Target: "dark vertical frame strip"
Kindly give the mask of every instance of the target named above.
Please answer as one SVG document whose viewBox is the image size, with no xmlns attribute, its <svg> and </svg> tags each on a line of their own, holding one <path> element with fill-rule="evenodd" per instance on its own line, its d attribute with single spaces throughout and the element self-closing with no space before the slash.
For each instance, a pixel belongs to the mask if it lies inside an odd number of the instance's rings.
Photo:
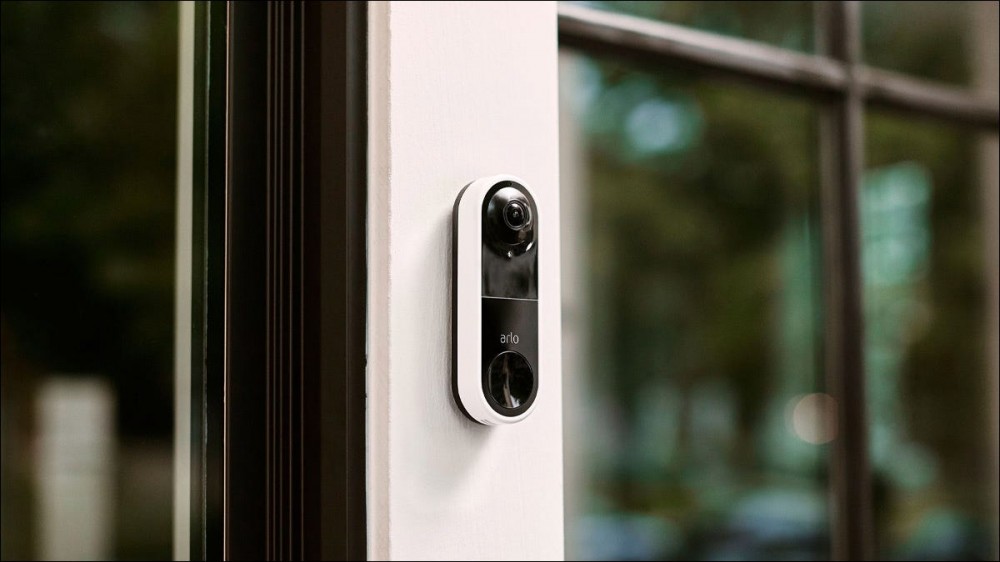
<svg viewBox="0 0 1000 562">
<path fill-rule="evenodd" d="M 223 3 L 198 2 L 195 7 L 195 23 L 193 171 L 193 238 L 192 259 L 201 264 L 193 268 L 192 286 L 200 288 L 192 293 L 191 413 L 191 473 L 190 556 L 191 560 L 222 558 L 223 480 L 223 419 L 224 271 L 226 196 L 225 192 L 226 122 L 227 6 Z"/>
<path fill-rule="evenodd" d="M 820 48 L 845 65 L 848 79 L 847 86 L 826 108 L 821 126 L 822 192 L 825 285 L 824 344 L 825 366 L 828 389 L 839 405 L 837 420 L 838 434 L 830 460 L 832 511 L 832 558 L 846 560 L 871 560 L 873 555 L 871 487 L 868 441 L 866 386 L 864 367 L 864 327 L 861 258 L 861 232 L 859 198 L 863 168 L 864 131 L 862 86 L 857 78 L 860 68 L 860 32 L 859 7 L 856 3 L 839 1 L 817 5 Z"/>
<path fill-rule="evenodd" d="M 235 559 L 357 559 L 366 557 L 365 474 L 366 124 L 366 6 L 362 3 L 277 2 L 241 3 L 229 3 L 227 215 L 226 220 L 225 507 L 224 558 Z"/>
<path fill-rule="evenodd" d="M 367 256 L 366 251 L 367 151 L 367 7 L 365 3 L 307 3 L 306 23 L 307 83 L 306 89 L 307 145 L 307 174 L 315 174 L 306 208 L 314 212 L 305 223 L 318 228 L 307 235 L 307 240 L 319 245 L 308 253 L 319 257 L 310 263 L 319 267 L 308 279 L 309 292 L 319 298 L 306 308 L 308 332 L 319 337 L 313 344 L 319 363 L 320 382 L 307 420 L 308 428 L 319 428 L 319 434 L 311 437 L 323 444 L 312 452 L 319 454 L 318 494 L 313 496 L 319 528 L 308 534 L 317 542 L 306 541 L 308 559 L 364 559 L 367 555 L 366 532 L 366 476 L 365 453 Z M 306 466 L 316 465 L 312 456 Z"/>
<path fill-rule="evenodd" d="M 225 276 L 226 295 L 225 312 L 225 383 L 224 504 L 223 557 L 227 559 L 259 559 L 264 555 L 266 498 L 265 456 L 266 452 L 266 333 L 271 320 L 267 313 L 266 188 L 267 155 L 266 113 L 267 4 L 229 3 L 228 49 L 227 164 L 226 193 L 227 198 Z"/>
</svg>

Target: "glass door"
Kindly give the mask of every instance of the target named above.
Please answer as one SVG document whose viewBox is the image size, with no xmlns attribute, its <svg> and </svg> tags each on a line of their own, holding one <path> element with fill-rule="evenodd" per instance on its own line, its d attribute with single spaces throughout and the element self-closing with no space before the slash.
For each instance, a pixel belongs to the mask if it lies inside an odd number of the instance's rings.
<svg viewBox="0 0 1000 562">
<path fill-rule="evenodd" d="M 364 361 L 365 343 L 365 6 L 345 3 L 76 3 L 37 2 L 2 5 L 2 404 L 1 558 L 6 559 L 164 559 L 359 558 L 365 555 Z"/>
<path fill-rule="evenodd" d="M 567 556 L 588 559 L 996 559 L 998 550 L 997 4 L 982 2 L 560 2 L 564 337 L 566 436 Z"/>
<path fill-rule="evenodd" d="M 174 3 L 81 3 L 21 2 L 2 4 L 0 136 L 2 290 L 0 426 L 2 460 L 0 542 L 3 559 L 165 559 L 173 556 L 175 373 L 177 353 L 178 272 L 191 270 L 192 255 L 177 246 L 186 233 L 178 231 L 178 5 Z"/>
</svg>

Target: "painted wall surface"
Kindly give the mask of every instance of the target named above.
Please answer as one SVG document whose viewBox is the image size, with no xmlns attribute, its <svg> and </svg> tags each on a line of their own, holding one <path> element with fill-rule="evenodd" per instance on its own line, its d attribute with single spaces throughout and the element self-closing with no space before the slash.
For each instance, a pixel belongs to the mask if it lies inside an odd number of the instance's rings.
<svg viewBox="0 0 1000 562">
<path fill-rule="evenodd" d="M 369 15 L 369 348 L 368 352 L 369 556 L 374 559 L 554 559 L 563 557 L 563 528 L 559 260 L 559 210 L 556 4 L 552 3 L 391 3 L 372 3 Z M 538 405 L 528 420 L 511 426 L 485 427 L 466 420 L 453 402 L 450 387 L 451 349 L 451 212 L 457 194 L 471 179 L 506 172 L 524 178 L 534 189 L 548 224 L 539 239 L 547 254 L 540 266 L 541 361 Z"/>
</svg>

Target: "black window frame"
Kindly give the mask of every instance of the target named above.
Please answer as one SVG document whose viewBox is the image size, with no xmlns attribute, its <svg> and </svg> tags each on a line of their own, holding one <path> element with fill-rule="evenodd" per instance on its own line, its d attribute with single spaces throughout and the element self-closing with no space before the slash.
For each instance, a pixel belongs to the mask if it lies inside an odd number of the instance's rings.
<svg viewBox="0 0 1000 562">
<path fill-rule="evenodd" d="M 195 9 L 194 239 L 192 357 L 191 559 L 362 559 L 366 557 L 365 430 L 367 122 L 367 8 L 364 3 L 302 2 L 199 2 Z"/>
<path fill-rule="evenodd" d="M 819 54 L 811 55 L 666 23 L 560 2 L 558 9 L 559 46 L 590 55 L 613 56 L 651 65 L 692 68 L 727 78 L 801 95 L 820 103 L 821 224 L 823 240 L 823 358 L 828 392 L 840 403 L 838 435 L 830 460 L 832 508 L 833 559 L 869 560 L 874 558 L 869 448 L 864 363 L 864 331 L 860 251 L 860 227 L 858 197 L 863 170 L 864 114 L 868 108 L 887 109 L 932 118 L 996 134 L 1000 123 L 996 98 L 987 99 L 970 89 L 948 86 L 865 65 L 861 60 L 860 5 L 856 1 L 814 2 Z"/>
</svg>

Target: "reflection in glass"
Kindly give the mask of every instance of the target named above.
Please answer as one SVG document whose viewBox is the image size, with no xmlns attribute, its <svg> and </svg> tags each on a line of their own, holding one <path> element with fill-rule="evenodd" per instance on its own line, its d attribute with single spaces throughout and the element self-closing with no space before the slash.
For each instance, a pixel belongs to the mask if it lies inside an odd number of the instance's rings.
<svg viewBox="0 0 1000 562">
<path fill-rule="evenodd" d="M 567 556 L 576 558 L 619 559 L 819 559 L 829 557 L 826 455 L 836 428 L 833 399 L 822 393 L 819 264 L 816 110 L 805 102 L 679 74 L 653 74 L 610 62 L 564 54 L 561 82 L 563 131 L 564 373 L 566 384 Z"/>
<path fill-rule="evenodd" d="M 863 272 L 866 329 L 865 348 L 871 426 L 870 433 L 878 541 L 881 557 L 892 559 L 994 559 L 997 474 L 993 449 L 996 436 L 989 431 L 992 390 L 987 369 L 985 235 L 976 153 L 976 136 L 956 129 L 874 114 L 868 120 L 867 170 L 861 196 L 863 236 Z"/>
<path fill-rule="evenodd" d="M 976 2 L 952 1 L 947 2 L 899 1 L 866 1 L 861 4 L 863 55 L 867 64 L 928 79 L 965 85 L 970 83 L 974 47 L 972 30 L 982 9 Z"/>
<path fill-rule="evenodd" d="M 2 347 L 0 549 L 3 559 L 71 557 L 163 559 L 171 557 L 173 319 L 177 72 L 177 6 L 163 3 L 4 3 L 2 7 L 2 144 L 2 306 L 0 336 Z"/>
<path fill-rule="evenodd" d="M 580 1 L 571 3 L 690 27 L 708 32 L 758 41 L 779 47 L 804 52 L 814 52 L 813 27 L 813 1 L 735 1 L 727 0 L 710 2 L 696 1 Z"/>
</svg>

